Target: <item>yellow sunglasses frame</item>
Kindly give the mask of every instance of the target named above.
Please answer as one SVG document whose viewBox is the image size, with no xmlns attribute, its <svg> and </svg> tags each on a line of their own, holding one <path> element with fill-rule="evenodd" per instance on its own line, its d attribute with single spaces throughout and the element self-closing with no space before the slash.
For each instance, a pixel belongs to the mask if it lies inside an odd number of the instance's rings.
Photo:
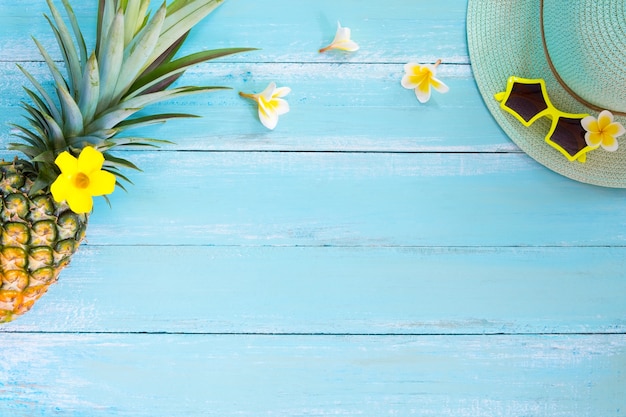
<svg viewBox="0 0 626 417">
<path fill-rule="evenodd" d="M 514 76 L 510 76 L 507 81 L 507 85 L 506 90 L 495 94 L 494 97 L 499 103 L 501 108 L 515 117 L 523 125 L 528 127 L 542 117 L 548 117 L 551 121 L 551 127 L 544 139 L 551 146 L 559 151 L 570 161 L 577 161 L 583 164 L 586 160 L 586 153 L 599 147 L 592 147 L 588 145 L 583 148 L 574 155 L 570 155 L 563 147 L 550 139 L 556 129 L 559 118 L 582 119 L 590 114 L 576 114 L 563 112 L 557 109 L 551 102 L 548 96 L 545 81 L 544 79 L 531 79 Z M 547 108 L 538 113 L 527 121 L 523 118 L 513 109 L 507 106 L 506 103 L 509 98 L 516 83 L 521 84 L 539 84 L 543 98 L 547 106 Z"/>
</svg>

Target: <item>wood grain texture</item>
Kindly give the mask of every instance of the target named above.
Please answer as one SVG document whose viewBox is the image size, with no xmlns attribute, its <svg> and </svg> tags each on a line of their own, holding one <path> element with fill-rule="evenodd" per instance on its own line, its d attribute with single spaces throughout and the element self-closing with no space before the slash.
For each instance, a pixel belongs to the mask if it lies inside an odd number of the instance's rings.
<svg viewBox="0 0 626 417">
<path fill-rule="evenodd" d="M 89 246 L 81 249 L 60 280 L 29 314 L 4 327 L 5 331 L 30 332 L 149 332 L 190 333 L 441 334 L 622 333 L 626 331 L 626 304 L 622 302 L 626 287 L 623 277 L 626 248 L 597 248 L 563 247 L 556 248 L 342 247 L 146 246 Z"/>
<path fill-rule="evenodd" d="M 233 90 L 213 92 L 170 101 L 153 107 L 154 111 L 196 114 L 202 118 L 172 122 L 154 127 L 142 128 L 141 134 L 176 141 L 168 149 L 191 150 L 261 150 L 415 152 L 517 152 L 517 147 L 505 137 L 484 106 L 467 66 L 446 65 L 441 71 L 452 91 L 445 95 L 434 95 L 428 106 L 418 103 L 413 92 L 400 86 L 403 70 L 403 64 L 358 64 L 336 63 L 299 64 L 216 63 L 186 72 L 180 84 L 229 86 Z M 238 96 L 237 91 L 261 92 L 272 80 L 293 89 L 288 98 L 292 111 L 283 117 L 275 131 L 269 131 L 259 123 L 255 104 Z M 21 86 L 26 80 L 14 63 L 0 63 L 4 76 L 0 81 L 0 86 L 7 94 L 0 96 L 0 120 L 11 122 L 21 121 L 23 112 L 15 98 L 24 96 Z M 41 62 L 23 66 L 36 77 L 47 79 L 47 68 Z M 11 141 L 10 130 L 4 130 L 0 136 L 3 144 Z M 256 53 L 248 53 L 248 59 L 256 59 Z M 457 115 L 450 121 L 451 113 Z"/>
<path fill-rule="evenodd" d="M 626 377 L 622 371 L 626 358 L 626 337 L 622 335 L 572 336 L 384 336 L 158 335 L 127 334 L 103 335 L 0 334 L 0 374 L 7 382 L 0 391 L 0 413 L 17 417 L 36 415 L 185 417 L 191 415 L 214 416 L 327 416 L 336 415 L 377 417 L 383 415 L 450 416 L 573 416 L 622 415 L 625 405 Z"/>
<path fill-rule="evenodd" d="M 180 84 L 227 86 L 233 88 L 159 104 L 154 111 L 194 113 L 202 117 L 143 128 L 137 133 L 176 141 L 160 150 L 137 149 L 123 153 L 144 171 L 128 173 L 135 184 L 111 196 L 112 209 L 99 198 L 89 224 L 88 238 L 60 279 L 28 314 L 0 328 L 0 416 L 374 416 L 626 416 L 626 193 L 573 182 L 544 168 L 519 151 L 491 118 L 474 83 L 465 36 L 466 0 L 390 0 L 383 2 L 355 0 L 229 0 L 192 32 L 184 51 L 239 46 L 256 47 L 260 50 L 218 60 L 187 71 Z M 0 1 L 0 123 L 21 122 L 24 77 L 15 65 L 19 63 L 51 88 L 47 69 L 28 35 L 33 35 L 59 60 L 45 17 L 45 0 L 23 0 L 18 4 Z M 431 62 L 442 58 L 439 75 L 451 88 L 422 105 L 400 83 L 406 61 Z M 260 92 L 271 81 L 290 87 L 290 110 L 270 132 L 259 123 L 254 103 L 239 97 L 237 91 Z M 361 48 L 356 54 L 316 52 L 334 37 L 337 21 L 349 27 Z M 96 1 L 73 1 L 88 42 L 93 42 Z M 10 127 L 0 129 L 0 158 L 12 160 Z"/>
<path fill-rule="evenodd" d="M 202 24 L 195 29 L 189 42 L 180 53 L 195 51 L 199 48 L 208 49 L 228 47 L 260 47 L 252 62 L 327 62 L 398 63 L 402 64 L 411 59 L 434 61 L 441 58 L 450 63 L 469 64 L 465 31 L 466 0 L 441 0 L 436 3 L 424 0 L 389 0 L 384 2 L 351 0 L 323 0 L 294 2 L 289 0 L 270 0 L 263 2 L 252 0 L 236 0 L 225 3 L 209 17 L 210 23 Z M 35 37 L 59 59 L 61 55 L 54 49 L 55 41 L 41 13 L 47 13 L 45 2 L 37 0 L 25 0 L 18 9 L 8 3 L 0 3 L 0 13 L 5 24 L 0 27 L 1 60 L 22 61 L 41 60 L 28 35 L 18 36 L 24 32 Z M 354 39 L 358 39 L 361 49 L 355 54 L 332 53 L 320 55 L 318 50 L 332 41 L 338 21 L 352 29 Z M 73 6 L 79 20 L 86 29 L 84 36 L 88 42 L 95 40 L 94 18 L 96 7 L 94 2 L 76 1 Z M 227 59 L 234 62 L 250 62 L 250 57 L 240 56 Z"/>
<path fill-rule="evenodd" d="M 227 152 L 144 152 L 131 159 L 145 170 L 141 175 L 133 175 L 132 198 L 122 192 L 112 195 L 113 211 L 101 201 L 91 222 L 88 241 L 94 244 L 267 245 L 404 246 L 623 246 L 626 240 L 624 233 L 626 190 L 609 190 L 568 181 L 519 154 L 359 153 Z M 167 192 L 155 192 L 155 183 Z"/>
</svg>

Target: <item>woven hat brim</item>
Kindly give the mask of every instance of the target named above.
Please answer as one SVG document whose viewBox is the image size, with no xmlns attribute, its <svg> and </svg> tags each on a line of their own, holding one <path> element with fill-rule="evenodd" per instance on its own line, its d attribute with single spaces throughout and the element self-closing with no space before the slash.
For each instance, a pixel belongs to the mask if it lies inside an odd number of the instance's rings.
<svg viewBox="0 0 626 417">
<path fill-rule="evenodd" d="M 600 149 L 587 153 L 587 162 L 569 161 L 557 150 L 544 141 L 549 128 L 549 120 L 539 120 L 529 127 L 525 127 L 511 115 L 501 109 L 493 95 L 505 90 L 508 77 L 513 75 L 526 78 L 544 78 L 551 102 L 560 110 L 569 113 L 588 113 L 597 117 L 597 111 L 588 108 L 571 97 L 559 84 L 550 69 L 542 45 L 540 25 L 540 0 L 468 0 L 467 35 L 472 70 L 480 92 L 491 114 L 507 135 L 521 150 L 546 167 L 560 174 L 577 181 L 607 187 L 626 188 L 626 141 L 614 153 Z M 626 117 L 616 115 L 614 119 L 626 126 Z"/>
</svg>

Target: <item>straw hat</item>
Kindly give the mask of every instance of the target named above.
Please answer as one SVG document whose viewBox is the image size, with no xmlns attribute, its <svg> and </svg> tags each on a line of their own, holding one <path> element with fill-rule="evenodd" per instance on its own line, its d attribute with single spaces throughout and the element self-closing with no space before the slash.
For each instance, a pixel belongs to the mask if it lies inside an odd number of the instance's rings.
<svg viewBox="0 0 626 417">
<path fill-rule="evenodd" d="M 507 90 L 507 81 L 511 76 L 545 80 L 545 89 L 553 106 L 561 112 L 586 114 L 597 117 L 602 110 L 609 110 L 614 116 L 614 120 L 626 127 L 626 0 L 469 0 L 467 20 L 467 36 L 472 67 L 479 89 L 490 112 L 509 137 L 527 154 L 550 169 L 575 180 L 600 186 L 626 188 L 626 134 L 617 138 L 621 142 L 616 151 L 610 152 L 601 147 L 585 150 L 585 157 L 570 161 L 565 154 L 545 140 L 551 125 L 551 119 L 544 117 L 527 127 L 502 107 L 494 95 Z"/>
</svg>

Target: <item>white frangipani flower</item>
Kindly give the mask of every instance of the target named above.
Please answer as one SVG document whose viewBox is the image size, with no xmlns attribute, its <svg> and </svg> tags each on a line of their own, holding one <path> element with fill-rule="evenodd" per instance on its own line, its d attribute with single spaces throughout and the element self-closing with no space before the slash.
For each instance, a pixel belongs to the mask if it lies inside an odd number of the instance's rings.
<svg viewBox="0 0 626 417">
<path fill-rule="evenodd" d="M 588 146 L 595 148 L 600 146 L 607 151 L 616 151 L 618 148 L 618 144 L 617 137 L 618 137 L 626 133 L 626 130 L 622 124 L 614 120 L 613 114 L 609 110 L 604 110 L 599 113 L 598 117 L 588 116 L 581 120 L 582 127 L 586 130 L 585 139 Z"/>
<path fill-rule="evenodd" d="M 431 87 L 441 93 L 445 93 L 449 91 L 449 87 L 435 77 L 438 65 L 442 62 L 438 59 L 435 64 L 427 64 L 423 65 L 411 62 L 404 65 L 405 74 L 401 81 L 401 85 L 405 88 L 410 89 L 414 89 L 417 98 L 421 103 L 425 103 L 430 99 L 431 93 Z"/>
<path fill-rule="evenodd" d="M 320 54 L 329 50 L 335 49 L 352 52 L 357 51 L 359 48 L 358 44 L 350 39 L 351 33 L 350 29 L 346 27 L 342 27 L 338 21 L 338 26 L 336 34 L 334 40 L 327 46 L 319 50 Z"/>
<path fill-rule="evenodd" d="M 248 98 L 257 102 L 259 118 L 262 124 L 269 129 L 272 130 L 277 126 L 279 116 L 289 112 L 290 108 L 288 102 L 283 98 L 292 90 L 288 87 L 277 87 L 275 83 L 271 82 L 263 92 L 255 94 L 251 94 L 240 92 L 239 95 L 243 97 Z"/>
</svg>

